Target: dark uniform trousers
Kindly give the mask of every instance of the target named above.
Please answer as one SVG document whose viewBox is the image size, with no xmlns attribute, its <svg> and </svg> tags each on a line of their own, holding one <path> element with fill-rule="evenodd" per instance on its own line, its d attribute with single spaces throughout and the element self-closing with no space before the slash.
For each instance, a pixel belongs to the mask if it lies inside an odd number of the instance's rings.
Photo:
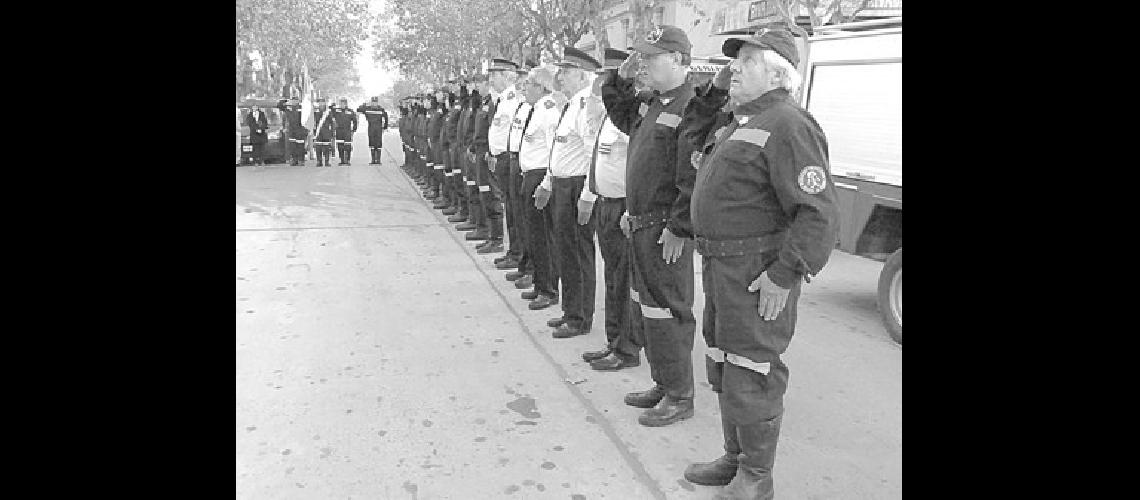
<svg viewBox="0 0 1140 500">
<path fill-rule="evenodd" d="M 514 227 L 514 219 L 509 209 L 510 201 L 509 190 L 510 182 L 510 156 L 507 151 L 495 156 L 496 160 L 495 168 L 490 177 L 491 190 L 485 204 L 487 208 L 487 218 L 496 221 L 491 223 L 491 238 L 502 240 L 506 234 L 508 236 L 510 246 L 514 246 L 517 233 Z"/>
<path fill-rule="evenodd" d="M 517 151 L 508 153 L 511 160 L 508 187 L 508 209 L 515 221 L 516 232 L 511 233 L 512 240 L 508 246 L 514 250 L 519 258 L 518 271 L 528 274 L 532 274 L 534 269 L 529 249 L 529 227 L 524 210 L 523 177 Z M 517 248 L 514 239 L 517 232 L 518 242 Z"/>
<path fill-rule="evenodd" d="M 476 163 L 471 161 L 465 147 L 460 146 L 457 153 L 460 157 L 460 161 L 463 166 L 463 173 L 464 191 L 466 195 L 469 216 L 468 220 L 480 225 L 482 204 L 479 196 Z"/>
<path fill-rule="evenodd" d="M 527 241 L 527 256 L 531 262 L 533 270 L 533 278 L 534 290 L 540 294 L 550 297 L 558 297 L 558 270 L 555 263 L 550 254 L 553 244 L 553 239 L 550 231 L 552 224 L 551 211 L 545 208 L 540 210 L 535 207 L 533 201 L 533 195 L 537 187 L 543 179 L 546 173 L 547 169 L 534 169 L 523 173 L 522 187 L 520 195 L 521 200 L 530 200 L 530 203 L 522 203 L 521 210 L 526 221 Z"/>
<path fill-rule="evenodd" d="M 706 298 L 703 316 L 702 333 L 710 349 L 705 359 L 709 383 L 718 395 L 721 411 L 726 453 L 741 453 L 740 462 L 762 473 L 758 490 L 767 494 L 764 498 L 770 499 L 774 488 L 771 472 L 784 409 L 783 396 L 787 387 L 789 371 L 779 356 L 790 343 L 796 320 L 801 284 L 797 282 L 790 290 L 785 307 L 774 321 L 765 321 L 757 312 L 758 294 L 746 290 L 752 280 L 776 260 L 775 251 L 764 254 L 755 253 L 742 255 L 702 257 L 702 282 Z M 756 362 L 746 359 L 725 360 L 725 353 L 716 348 L 717 331 L 731 331 L 736 336 L 750 331 L 761 347 L 761 352 L 749 352 L 749 357 L 768 360 L 767 374 L 757 369 Z"/>
<path fill-rule="evenodd" d="M 577 221 L 577 203 L 585 181 L 585 175 L 552 179 L 552 193 L 546 209 L 551 212 L 552 227 L 551 232 L 554 244 L 551 250 L 560 272 L 562 291 L 562 301 L 563 317 L 568 325 L 587 329 L 592 323 L 594 311 L 596 280 L 595 249 L 593 237 L 595 220 L 592 213 L 588 224 L 579 225 Z"/>
<path fill-rule="evenodd" d="M 463 160 L 459 150 L 460 146 L 455 142 L 452 146 L 450 154 L 451 163 L 449 164 L 452 174 L 449 180 L 451 188 L 454 206 L 459 210 L 457 214 L 466 217 L 468 214 L 468 208 L 463 171 Z"/>
<path fill-rule="evenodd" d="M 679 259 L 668 265 L 662 257 L 662 245 L 657 243 L 666 225 L 656 224 L 633 231 L 631 239 L 632 284 L 630 297 L 640 310 L 641 328 L 633 328 L 633 332 L 642 336 L 638 344 L 643 345 L 651 367 L 651 378 L 673 398 L 692 398 L 694 394 L 693 367 L 691 355 L 695 333 L 695 318 L 692 312 L 694 294 L 693 244 L 687 239 Z"/>
<path fill-rule="evenodd" d="M 502 230 L 501 221 L 502 215 L 501 210 L 491 186 L 493 174 L 483 154 L 476 154 L 475 168 L 478 196 L 482 213 L 480 219 L 477 223 L 480 227 L 488 230 L 489 239 L 502 238 Z"/>
<path fill-rule="evenodd" d="M 634 328 L 640 330 L 642 326 L 640 306 L 630 300 L 630 239 L 626 238 L 620 227 L 620 220 L 625 210 L 625 198 L 607 198 L 599 195 L 595 201 L 594 214 L 598 244 L 604 264 L 605 297 L 604 301 L 605 319 L 605 329 L 608 345 L 619 352 L 630 356 L 639 354 L 643 346 L 642 335 L 634 333 Z"/>
</svg>

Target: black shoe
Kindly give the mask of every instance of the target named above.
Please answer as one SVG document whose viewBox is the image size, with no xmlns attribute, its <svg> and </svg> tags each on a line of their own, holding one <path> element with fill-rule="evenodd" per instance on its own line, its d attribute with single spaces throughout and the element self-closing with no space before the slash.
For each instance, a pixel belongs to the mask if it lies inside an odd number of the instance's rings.
<svg viewBox="0 0 1140 500">
<path fill-rule="evenodd" d="M 505 274 L 505 278 L 509 281 L 515 281 L 527 275 L 527 274 L 517 270 L 515 271 L 509 272 Z"/>
<path fill-rule="evenodd" d="M 477 250 L 477 253 L 483 254 L 492 253 L 503 252 L 503 246 L 501 240 L 486 240 L 490 243 L 488 243 Z"/>
<path fill-rule="evenodd" d="M 608 356 L 590 362 L 591 368 L 598 371 L 614 371 L 629 367 L 635 367 L 640 365 L 640 357 L 636 355 L 632 356 L 623 355 L 617 352 L 613 352 Z"/>
<path fill-rule="evenodd" d="M 540 295 L 529 303 L 528 308 L 532 310 L 540 310 L 550 306 L 558 304 L 558 298 L 545 295 Z"/>
<path fill-rule="evenodd" d="M 555 329 L 552 333 L 552 337 L 560 339 L 563 338 L 570 338 L 587 333 L 579 327 L 564 323 Z"/>
<path fill-rule="evenodd" d="M 533 290 L 529 290 L 521 293 L 520 295 L 522 299 L 529 300 L 535 300 L 538 296 L 538 292 Z"/>
<path fill-rule="evenodd" d="M 459 231 L 465 232 L 474 230 L 478 228 L 478 226 L 472 222 L 463 222 L 463 223 L 456 225 L 455 229 Z"/>
<path fill-rule="evenodd" d="M 441 213 L 444 215 L 453 216 L 458 213 L 458 209 L 454 207 L 449 207 L 442 210 Z M 466 219 L 465 217 L 461 219 L 453 221 L 451 217 L 449 217 L 447 222 L 458 222 Z"/>
<path fill-rule="evenodd" d="M 528 275 L 518 279 L 514 281 L 514 286 L 519 289 L 525 289 L 533 287 L 533 275 Z"/>
<path fill-rule="evenodd" d="M 612 347 L 608 346 L 606 348 L 600 351 L 589 351 L 585 352 L 581 355 L 582 359 L 586 362 L 592 362 L 596 360 L 604 358 L 610 355 L 613 351 Z"/>
<path fill-rule="evenodd" d="M 443 209 L 448 207 L 448 206 L 447 202 L 440 200 L 442 201 L 437 201 L 433 203 L 432 208 L 435 209 Z"/>
<path fill-rule="evenodd" d="M 456 223 L 461 222 L 466 220 L 466 217 L 458 214 L 456 208 L 450 208 L 443 211 L 445 215 L 450 209 L 451 213 L 447 220 L 450 223 Z"/>
<path fill-rule="evenodd" d="M 676 422 L 682 420 L 692 417 L 694 411 L 693 398 L 676 399 L 669 397 L 665 397 L 656 407 L 647 410 L 638 418 L 639 424 L 650 427 L 657 427 L 666 426 Z"/>
<path fill-rule="evenodd" d="M 567 323 L 566 322 L 565 318 L 560 316 L 560 317 L 553 318 L 547 321 L 547 326 L 554 328 L 556 328 L 563 324 Z"/>
<path fill-rule="evenodd" d="M 465 235 L 465 239 L 469 241 L 474 241 L 485 240 L 489 238 L 489 230 L 484 228 L 477 228 L 474 230 L 469 232 Z"/>
<path fill-rule="evenodd" d="M 501 260 L 495 263 L 495 268 L 505 270 L 508 269 L 516 269 L 519 264 L 519 260 L 509 259 Z"/>
<path fill-rule="evenodd" d="M 630 393 L 625 396 L 624 402 L 628 405 L 640 408 L 653 408 L 665 397 L 665 391 L 661 386 L 656 386 L 646 391 Z"/>
<path fill-rule="evenodd" d="M 709 463 L 695 463 L 688 465 L 683 475 L 686 480 L 696 484 L 710 486 L 721 486 L 729 484 L 737 472 L 739 460 L 737 454 L 730 455 L 726 454 Z"/>
</svg>

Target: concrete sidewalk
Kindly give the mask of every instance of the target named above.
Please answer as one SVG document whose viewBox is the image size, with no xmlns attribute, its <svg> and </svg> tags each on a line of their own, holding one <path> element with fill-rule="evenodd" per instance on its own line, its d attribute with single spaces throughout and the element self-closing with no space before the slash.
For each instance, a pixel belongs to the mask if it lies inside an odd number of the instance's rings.
<svg viewBox="0 0 1140 500">
<path fill-rule="evenodd" d="M 648 364 L 614 373 L 593 372 L 579 357 L 582 351 L 600 348 L 605 342 L 602 328 L 573 339 L 552 339 L 545 320 L 561 314 L 558 306 L 533 312 L 491 261 L 500 254 L 481 255 L 428 204 L 395 163 L 402 162 L 398 134 L 387 133 L 383 166 L 369 166 L 366 144 L 357 133 L 353 167 L 243 167 L 237 169 L 237 498 L 487 498 L 510 495 L 522 498 L 711 498 L 718 488 L 691 485 L 681 477 L 688 462 L 710 460 L 722 453 L 717 400 L 704 381 L 703 340 L 696 340 L 697 413 L 693 418 L 665 428 L 644 428 L 635 421 L 641 410 L 622 404 L 624 393 L 651 387 Z M 838 253 L 829 266 L 842 265 L 848 282 L 821 276 L 803 296 L 800 327 L 788 355 L 792 376 L 775 474 L 778 498 L 901 498 L 901 349 L 878 335 L 876 317 L 863 309 L 838 307 L 865 278 L 878 272 L 876 263 Z M 599 259 L 596 325 L 600 326 L 604 300 Z M 698 280 L 696 312 L 699 320 L 703 302 Z"/>
</svg>

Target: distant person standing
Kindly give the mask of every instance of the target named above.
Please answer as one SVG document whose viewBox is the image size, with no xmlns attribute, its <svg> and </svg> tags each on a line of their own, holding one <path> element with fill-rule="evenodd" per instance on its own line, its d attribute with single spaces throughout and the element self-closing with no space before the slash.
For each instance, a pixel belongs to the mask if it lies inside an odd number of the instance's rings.
<svg viewBox="0 0 1140 500">
<path fill-rule="evenodd" d="M 289 145 L 290 166 L 304 166 L 305 143 L 308 131 L 302 124 L 300 101 L 294 97 L 286 100 L 284 99 L 278 102 L 277 106 L 283 113 L 284 119 L 287 129 Z"/>
<path fill-rule="evenodd" d="M 338 105 L 332 109 L 333 113 L 331 117 L 335 123 L 337 153 L 340 159 L 338 165 L 343 166 L 350 165 L 352 150 L 352 137 L 358 126 L 358 120 L 355 112 L 349 108 L 347 99 L 342 97 L 338 99 Z"/>
<path fill-rule="evenodd" d="M 317 98 L 313 118 L 315 132 L 314 145 L 316 159 L 318 167 L 325 166 L 331 166 L 331 154 L 333 141 L 336 133 L 334 120 L 329 115 L 330 111 L 327 106 L 324 98 Z"/>
<path fill-rule="evenodd" d="M 382 136 L 384 131 L 388 126 L 388 115 L 384 109 L 380 104 L 377 96 L 373 96 L 370 102 L 362 105 L 357 108 L 357 112 L 365 114 L 368 125 L 368 135 L 371 158 L 370 165 L 379 165 L 381 161 Z"/>
<path fill-rule="evenodd" d="M 266 115 L 261 110 L 259 106 L 253 105 L 250 110 L 245 119 L 245 124 L 249 128 L 250 140 L 252 148 L 251 159 L 251 163 L 255 165 L 264 165 L 263 156 L 264 148 L 267 142 L 267 134 L 268 124 Z"/>
</svg>

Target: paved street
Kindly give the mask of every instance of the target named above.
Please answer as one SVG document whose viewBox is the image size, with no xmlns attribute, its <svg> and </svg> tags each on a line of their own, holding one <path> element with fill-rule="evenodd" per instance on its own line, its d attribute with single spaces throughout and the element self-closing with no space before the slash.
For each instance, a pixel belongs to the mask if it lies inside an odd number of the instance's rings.
<svg viewBox="0 0 1140 500">
<path fill-rule="evenodd" d="M 534 312 L 490 261 L 501 254 L 481 255 L 426 202 L 398 165 L 403 159 L 397 132 L 386 133 L 384 166 L 369 166 L 365 123 L 355 135 L 352 167 L 275 166 L 236 168 L 236 482 L 238 499 L 479 499 L 483 498 L 568 499 L 708 499 L 720 488 L 694 485 L 681 478 L 685 465 L 722 455 L 721 424 L 715 396 L 704 379 L 704 344 L 699 332 L 693 357 L 698 385 L 695 417 L 665 428 L 646 428 L 636 422 L 641 410 L 623 404 L 623 394 L 652 387 L 648 364 L 617 372 L 594 372 L 578 355 L 604 346 L 602 260 L 598 257 L 598 301 L 593 333 L 569 339 L 552 339 L 545 321 L 560 314 L 559 306 Z M 796 335 L 785 357 L 791 372 L 775 469 L 777 499 L 896 499 L 902 496 L 902 352 L 883 329 L 875 305 L 875 286 L 881 263 L 836 251 L 824 272 L 803 289 Z M 695 310 L 699 326 L 704 302 L 698 275 Z"/>
</svg>

